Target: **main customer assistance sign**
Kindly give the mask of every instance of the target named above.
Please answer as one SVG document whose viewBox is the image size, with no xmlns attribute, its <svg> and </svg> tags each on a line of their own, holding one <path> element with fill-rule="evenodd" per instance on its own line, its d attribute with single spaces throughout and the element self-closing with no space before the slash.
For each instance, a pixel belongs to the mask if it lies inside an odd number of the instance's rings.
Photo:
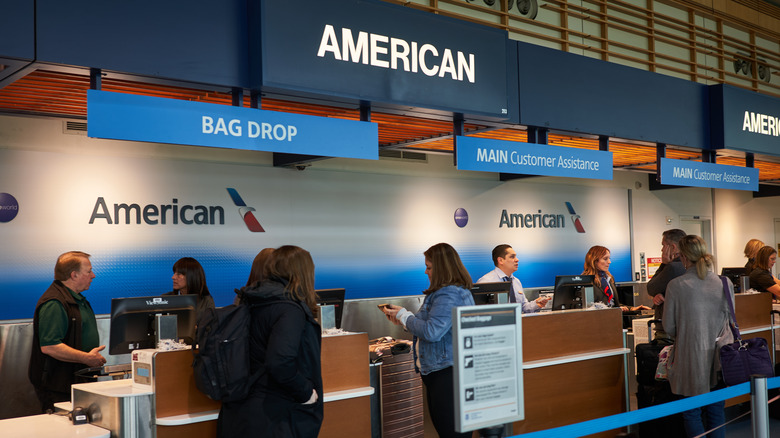
<svg viewBox="0 0 780 438">
<path fill-rule="evenodd" d="M 378 159 L 378 127 L 375 123 L 269 111 L 251 108 L 195 102 L 93 90 L 88 90 L 88 136 L 92 137 L 124 140 L 179 144 L 349 158 Z"/>
</svg>

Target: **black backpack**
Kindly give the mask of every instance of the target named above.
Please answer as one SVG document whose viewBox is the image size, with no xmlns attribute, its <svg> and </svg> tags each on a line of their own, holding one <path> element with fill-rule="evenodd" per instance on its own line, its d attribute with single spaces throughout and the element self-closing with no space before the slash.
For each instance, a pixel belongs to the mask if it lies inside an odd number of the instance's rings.
<svg viewBox="0 0 780 438">
<path fill-rule="evenodd" d="M 252 375 L 250 369 L 250 347 L 249 342 L 252 305 L 244 303 L 243 299 L 241 304 L 212 309 L 208 309 L 198 318 L 195 343 L 199 349 L 193 349 L 193 371 L 196 387 L 211 399 L 224 402 L 230 402 L 245 399 L 260 373 Z"/>
</svg>

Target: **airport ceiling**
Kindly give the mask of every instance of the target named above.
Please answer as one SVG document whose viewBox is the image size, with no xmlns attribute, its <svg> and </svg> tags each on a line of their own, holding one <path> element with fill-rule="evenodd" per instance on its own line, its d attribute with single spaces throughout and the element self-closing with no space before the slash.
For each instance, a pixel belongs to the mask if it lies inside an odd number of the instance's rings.
<svg viewBox="0 0 780 438">
<path fill-rule="evenodd" d="M 0 89 L 0 114 L 44 116 L 86 122 L 87 110 L 86 92 L 91 87 L 88 70 L 70 69 L 62 71 L 53 68 L 35 70 Z M 426 113 L 409 108 L 372 108 L 370 120 L 378 124 L 380 154 L 384 156 L 402 151 L 407 152 L 453 154 L 453 124 L 451 115 Z M 228 91 L 212 91 L 178 85 L 151 83 L 135 78 L 115 77 L 108 75 L 101 80 L 101 90 L 227 105 L 232 105 L 232 94 Z M 331 101 L 295 98 L 288 96 L 262 96 L 261 109 L 355 120 L 360 120 L 360 110 L 357 105 Z M 657 149 L 656 144 L 611 138 L 608 149 L 613 153 L 613 168 L 656 173 Z M 474 123 L 467 120 L 463 129 L 466 135 L 485 138 L 525 142 L 529 136 L 525 126 L 497 125 L 486 122 Z M 548 136 L 548 144 L 560 146 L 599 150 L 599 139 L 595 136 L 551 131 Z M 761 184 L 780 185 L 780 157 L 755 156 L 754 167 L 759 168 Z M 667 158 L 702 161 L 702 154 L 699 150 L 668 145 L 665 154 Z M 717 152 L 716 163 L 738 166 L 746 166 L 744 153 L 724 150 Z M 245 94 L 243 106 L 250 107 L 250 99 Z"/>
</svg>

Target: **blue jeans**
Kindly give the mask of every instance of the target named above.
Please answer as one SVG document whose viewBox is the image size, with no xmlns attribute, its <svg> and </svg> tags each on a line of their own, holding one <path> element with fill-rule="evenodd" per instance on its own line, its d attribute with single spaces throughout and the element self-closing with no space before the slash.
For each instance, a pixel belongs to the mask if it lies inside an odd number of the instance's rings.
<svg viewBox="0 0 780 438">
<path fill-rule="evenodd" d="M 683 420 L 687 437 L 694 437 L 700 435 L 713 428 L 721 425 L 725 423 L 725 414 L 724 409 L 725 405 L 725 401 L 721 401 L 712 404 L 682 412 Z M 725 426 L 707 435 L 710 438 L 725 438 Z M 705 417 L 705 421 L 702 420 L 702 408 L 704 411 Z"/>
</svg>

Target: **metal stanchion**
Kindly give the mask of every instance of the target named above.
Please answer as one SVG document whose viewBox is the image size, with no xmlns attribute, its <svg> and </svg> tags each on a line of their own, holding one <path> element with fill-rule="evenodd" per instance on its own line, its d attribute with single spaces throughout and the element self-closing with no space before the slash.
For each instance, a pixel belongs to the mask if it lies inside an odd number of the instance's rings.
<svg viewBox="0 0 780 438">
<path fill-rule="evenodd" d="M 754 438 L 769 438 L 768 407 L 767 380 L 766 376 L 751 376 L 751 391 L 752 429 Z"/>
</svg>

